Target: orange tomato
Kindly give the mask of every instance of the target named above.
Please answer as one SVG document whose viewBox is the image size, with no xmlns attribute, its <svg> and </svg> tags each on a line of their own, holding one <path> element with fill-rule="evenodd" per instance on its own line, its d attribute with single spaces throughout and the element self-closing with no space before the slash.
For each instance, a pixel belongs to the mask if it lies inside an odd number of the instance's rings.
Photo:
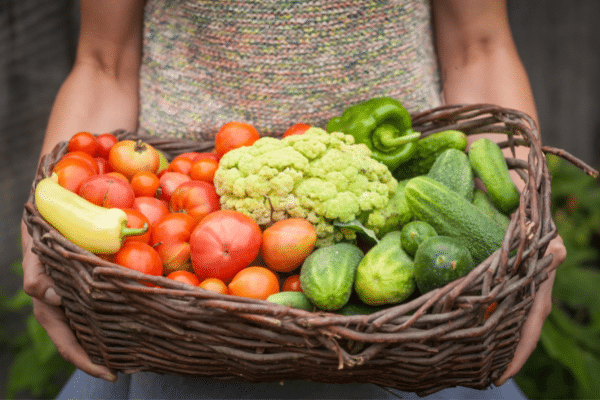
<svg viewBox="0 0 600 400">
<path fill-rule="evenodd" d="M 136 270 L 145 274 L 157 276 L 162 276 L 163 272 L 163 268 L 161 260 L 156 250 L 146 243 L 133 241 L 125 243 L 115 255 L 113 262 L 124 267 L 131 269 Z M 144 285 L 152 287 L 157 286 L 148 282 L 140 281 Z"/>
<path fill-rule="evenodd" d="M 224 124 L 217 133 L 215 139 L 215 150 L 218 156 L 221 157 L 230 150 L 241 147 L 251 145 L 261 137 L 255 127 L 247 123 L 239 122 L 229 122 Z"/>
<path fill-rule="evenodd" d="M 167 172 L 175 172 L 182 173 L 188 176 L 194 162 L 191 157 L 181 155 L 174 158 L 169 164 L 167 168 Z"/>
<path fill-rule="evenodd" d="M 122 140 L 113 145 L 110 150 L 108 160 L 110 166 L 113 170 L 121 173 L 129 179 L 138 172 L 143 171 L 149 171 L 156 173 L 160 164 L 160 158 L 158 152 L 151 146 L 141 141 L 126 140 Z"/>
<path fill-rule="evenodd" d="M 82 151 L 88 154 L 93 157 L 96 156 L 99 146 L 96 137 L 92 134 L 88 132 L 83 131 L 75 134 L 71 137 L 68 143 L 68 148 L 69 152 Z"/>
<path fill-rule="evenodd" d="M 207 181 L 205 182 L 213 183 L 215 173 L 218 168 L 219 164 L 216 160 L 205 158 L 197 161 L 193 164 L 189 172 L 190 177 L 194 180 Z"/>
<path fill-rule="evenodd" d="M 131 179 L 130 183 L 136 197 L 154 197 L 157 193 L 157 191 L 160 186 L 160 181 L 158 177 L 155 173 L 148 171 L 140 171 L 134 175 Z"/>
<path fill-rule="evenodd" d="M 262 240 L 260 253 L 266 264 L 270 268 L 279 272 L 289 272 L 299 267 L 313 250 L 315 246 L 317 237 L 315 227 L 309 222 L 300 218 L 293 218 L 289 219 L 281 220 L 264 230 Z"/>
<path fill-rule="evenodd" d="M 57 174 L 59 185 L 75 193 L 78 193 L 83 184 L 89 179 L 97 175 L 96 174 L 89 164 L 82 160 L 78 159 L 66 159 L 58 162 L 52 171 Z"/>
<path fill-rule="evenodd" d="M 271 295 L 279 292 L 280 290 L 278 276 L 272 271 L 264 267 L 250 266 L 239 271 L 232 279 L 228 286 L 229 290 L 232 295 L 243 297 L 265 300 Z"/>
<path fill-rule="evenodd" d="M 226 284 L 221 280 L 217 278 L 207 278 L 201 282 L 198 286 L 205 289 L 222 294 L 230 294 L 229 290 Z"/>
<path fill-rule="evenodd" d="M 99 163 L 89 154 L 79 150 L 67 153 L 62 157 L 61 161 L 71 159 L 78 159 L 83 161 L 90 166 L 91 170 L 92 168 L 97 175 L 99 172 Z"/>
<path fill-rule="evenodd" d="M 312 126 L 307 124 L 301 123 L 297 123 L 286 130 L 282 137 L 284 138 L 289 136 L 294 135 L 302 134 Z"/>
<path fill-rule="evenodd" d="M 198 279 L 196 275 L 188 271 L 175 271 L 170 273 L 166 276 L 166 277 L 173 280 L 195 286 L 197 286 L 200 284 L 200 280 Z"/>
<path fill-rule="evenodd" d="M 299 274 L 295 274 L 290 276 L 284 280 L 281 291 L 285 292 L 287 291 L 291 291 L 302 292 L 301 286 L 300 283 L 300 278 Z"/>
</svg>

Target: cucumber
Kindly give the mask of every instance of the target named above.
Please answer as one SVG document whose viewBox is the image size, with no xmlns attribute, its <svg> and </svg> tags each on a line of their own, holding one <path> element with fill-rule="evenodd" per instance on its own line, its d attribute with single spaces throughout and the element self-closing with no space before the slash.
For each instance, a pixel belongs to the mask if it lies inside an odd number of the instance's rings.
<svg viewBox="0 0 600 400">
<path fill-rule="evenodd" d="M 411 221 L 401 229 L 401 243 L 403 248 L 410 256 L 414 256 L 420 244 L 427 239 L 437 235 L 435 229 L 427 223 L 423 221 Z"/>
<path fill-rule="evenodd" d="M 385 220 L 383 225 L 378 230 L 376 235 L 380 238 L 392 231 L 399 230 L 412 219 L 412 213 L 406 201 L 404 190 L 409 179 L 398 182 L 396 191 L 387 204 L 385 208 L 381 210 L 379 217 Z"/>
<path fill-rule="evenodd" d="M 393 173 L 394 177 L 399 181 L 421 175 L 427 174 L 439 155 L 447 149 L 452 148 L 462 151 L 466 150 L 467 142 L 467 136 L 463 132 L 456 130 L 447 130 L 431 134 L 417 142 L 415 152 L 411 159 L 397 167 Z"/>
<path fill-rule="evenodd" d="M 451 148 L 446 150 L 437 157 L 427 176 L 443 184 L 471 202 L 473 199 L 473 194 L 475 187 L 473 170 L 468 157 L 464 151 Z"/>
<path fill-rule="evenodd" d="M 510 222 L 510 218 L 499 211 L 494 205 L 489 197 L 486 192 L 480 189 L 475 189 L 473 197 L 473 203 L 476 207 L 480 209 L 502 228 L 505 232 L 507 230 Z"/>
<path fill-rule="evenodd" d="M 358 304 L 352 303 L 348 303 L 336 312 L 339 314 L 347 316 L 360 315 L 368 315 L 381 310 L 385 307 L 376 307 L 367 305 L 362 303 Z"/>
<path fill-rule="evenodd" d="M 301 309 L 308 311 L 313 311 L 315 307 L 304 293 L 291 291 L 287 291 L 285 292 L 281 292 L 271 295 L 267 298 L 267 301 L 289 307 Z"/>
<path fill-rule="evenodd" d="M 302 291 L 314 305 L 323 310 L 334 311 L 343 307 L 348 301 L 351 294 L 358 265 L 364 256 L 363 251 L 353 244 L 347 243 L 338 243 L 333 245 L 319 248 L 309 255 L 301 266 L 300 281 Z"/>
<path fill-rule="evenodd" d="M 464 241 L 458 238 L 451 237 L 442 235 L 429 238 L 420 245 L 415 255 L 415 278 L 418 289 L 423 294 L 438 287 L 442 287 L 451 282 L 469 273 L 475 265 L 472 257 Z"/>
<path fill-rule="evenodd" d="M 493 203 L 499 210 L 505 214 L 510 214 L 518 208 L 520 195 L 509 173 L 505 158 L 500 147 L 494 142 L 486 138 L 476 140 L 471 145 L 468 152 L 468 156 L 475 175 L 481 179 Z"/>
<path fill-rule="evenodd" d="M 429 223 L 439 235 L 455 237 L 463 237 L 470 244 L 469 249 L 475 263 L 479 264 L 495 251 L 500 248 L 505 234 L 504 230 L 481 210 L 464 198 L 437 181 L 425 176 L 412 178 L 407 184 L 405 193 L 408 204 L 417 219 Z"/>
</svg>

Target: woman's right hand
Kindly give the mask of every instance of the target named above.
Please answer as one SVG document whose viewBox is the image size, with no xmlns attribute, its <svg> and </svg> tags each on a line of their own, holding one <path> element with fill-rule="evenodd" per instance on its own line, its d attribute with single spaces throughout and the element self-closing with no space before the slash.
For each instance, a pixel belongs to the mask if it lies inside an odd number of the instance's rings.
<svg viewBox="0 0 600 400">
<path fill-rule="evenodd" d="M 91 376 L 104 379 L 113 382 L 117 379 L 117 374 L 105 366 L 94 364 L 78 341 L 61 307 L 61 299 L 55 291 L 53 281 L 46 273 L 44 267 L 35 253 L 31 251 L 33 241 L 23 224 L 22 230 L 23 244 L 23 260 L 22 264 L 24 280 L 23 285 L 24 291 L 33 299 L 33 311 L 36 319 L 46 331 L 59 352 L 64 359 Z"/>
</svg>

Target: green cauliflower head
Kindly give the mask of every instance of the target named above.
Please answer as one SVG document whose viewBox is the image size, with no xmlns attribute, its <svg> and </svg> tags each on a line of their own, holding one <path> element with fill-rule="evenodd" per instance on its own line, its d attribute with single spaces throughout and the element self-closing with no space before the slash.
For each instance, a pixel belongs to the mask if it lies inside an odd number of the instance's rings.
<svg viewBox="0 0 600 400">
<path fill-rule="evenodd" d="M 328 133 L 322 129 L 313 127 L 301 135 L 294 135 L 281 139 L 266 137 L 260 139 L 251 146 L 231 150 L 222 157 L 214 177 L 215 188 L 221 199 L 221 208 L 236 210 L 252 217 L 260 225 L 266 225 L 288 218 L 305 218 L 317 228 L 317 246 L 326 246 L 345 239 L 353 239 L 356 235 L 352 231 L 334 226 L 335 221 L 348 222 L 358 219 L 368 228 L 377 232 L 379 226 L 384 224 L 381 218 L 372 218 L 385 208 L 396 189 L 397 183 L 386 166 L 371 158 L 369 149 L 363 144 L 355 144 L 353 137 L 340 132 Z"/>
</svg>

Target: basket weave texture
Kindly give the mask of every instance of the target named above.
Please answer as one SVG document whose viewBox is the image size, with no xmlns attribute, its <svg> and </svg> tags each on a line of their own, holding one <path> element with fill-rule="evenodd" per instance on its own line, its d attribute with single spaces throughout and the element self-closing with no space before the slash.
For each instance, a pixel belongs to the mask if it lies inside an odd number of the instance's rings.
<svg viewBox="0 0 600 400">
<path fill-rule="evenodd" d="M 552 255 L 544 256 L 548 243 L 557 233 L 551 214 L 550 177 L 543 152 L 551 152 L 569 160 L 590 174 L 598 173 L 562 150 L 543 147 L 533 120 L 523 113 L 490 105 L 443 106 L 413 115 L 413 128 L 424 136 L 446 129 L 459 129 L 467 134 L 488 133 L 506 134 L 507 140 L 500 146 L 526 145 L 530 147 L 528 162 L 507 157 L 509 168 L 515 169 L 526 183 L 517 212 L 513 214 L 501 248 L 464 277 L 409 301 L 368 315 L 347 316 L 294 309 L 263 301 L 218 294 L 161 277 L 150 277 L 103 260 L 68 241 L 42 218 L 35 207 L 33 194 L 35 186 L 67 151 L 66 143 L 61 143 L 42 159 L 23 218 L 34 240 L 34 249 L 54 282 L 70 324 L 81 344 L 94 362 L 125 373 L 142 371 L 229 380 L 238 379 L 253 382 L 268 382 L 300 379 L 328 383 L 369 383 L 424 395 L 455 386 L 484 389 L 503 373 L 513 356 L 526 317 L 541 283 L 548 277 Z M 208 151 L 213 143 L 143 137 L 144 141 L 172 156 L 188 151 Z M 484 318 L 485 310 L 496 301 L 499 306 L 488 319 Z M 119 130 L 116 134 L 120 139 L 139 138 L 134 134 Z M 143 278 L 159 287 L 147 287 L 135 280 Z M 515 248 L 516 256 L 508 257 Z"/>
</svg>

